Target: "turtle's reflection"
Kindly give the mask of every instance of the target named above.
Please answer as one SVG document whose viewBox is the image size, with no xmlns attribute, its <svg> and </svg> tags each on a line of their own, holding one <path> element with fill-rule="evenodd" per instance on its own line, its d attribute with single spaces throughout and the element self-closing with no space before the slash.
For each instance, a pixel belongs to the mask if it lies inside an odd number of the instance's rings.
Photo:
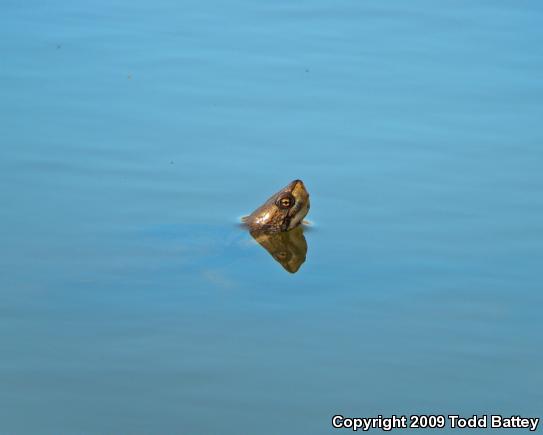
<svg viewBox="0 0 543 435">
<path fill-rule="evenodd" d="M 253 238 L 271 254 L 274 259 L 282 265 L 284 269 L 291 273 L 296 273 L 300 267 L 306 260 L 307 244 L 303 232 L 303 227 L 301 225 L 289 231 L 270 234 L 257 231 L 251 231 L 250 233 Z"/>
</svg>

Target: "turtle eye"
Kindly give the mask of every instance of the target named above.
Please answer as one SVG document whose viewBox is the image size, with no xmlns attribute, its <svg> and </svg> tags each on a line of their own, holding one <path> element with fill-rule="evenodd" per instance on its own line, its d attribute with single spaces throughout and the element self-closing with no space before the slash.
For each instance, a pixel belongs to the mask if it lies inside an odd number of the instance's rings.
<svg viewBox="0 0 543 435">
<path fill-rule="evenodd" d="M 276 204 L 279 208 L 283 209 L 287 209 L 292 207 L 294 204 L 294 199 L 291 194 L 287 194 L 282 196 L 277 199 Z"/>
</svg>

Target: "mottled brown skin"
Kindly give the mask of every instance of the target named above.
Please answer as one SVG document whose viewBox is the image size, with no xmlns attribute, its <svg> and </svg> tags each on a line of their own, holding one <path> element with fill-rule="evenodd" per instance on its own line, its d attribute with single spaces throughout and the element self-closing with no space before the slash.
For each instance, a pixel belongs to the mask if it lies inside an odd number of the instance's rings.
<svg viewBox="0 0 543 435">
<path fill-rule="evenodd" d="M 302 181 L 300 180 L 294 180 L 288 185 L 270 197 L 265 203 L 250 214 L 244 221 L 248 226 L 251 232 L 259 232 L 269 234 L 288 231 L 300 225 L 308 212 L 310 207 L 309 195 Z"/>
<path fill-rule="evenodd" d="M 251 231 L 251 234 L 255 240 L 271 254 L 274 259 L 282 265 L 284 269 L 291 273 L 296 273 L 300 267 L 306 260 L 307 244 L 303 232 L 303 226 L 299 225 L 291 231 L 271 233 L 264 233 L 261 231 Z"/>
</svg>

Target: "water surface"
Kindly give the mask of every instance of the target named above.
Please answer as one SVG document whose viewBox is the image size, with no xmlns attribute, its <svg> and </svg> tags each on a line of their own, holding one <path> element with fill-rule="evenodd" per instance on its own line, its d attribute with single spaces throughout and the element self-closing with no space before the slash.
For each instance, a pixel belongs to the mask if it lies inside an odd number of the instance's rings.
<svg viewBox="0 0 543 435">
<path fill-rule="evenodd" d="M 332 414 L 363 416 L 422 413 L 499 413 L 541 417 L 543 399 L 541 293 L 543 224 L 542 29 L 543 8 L 539 2 L 444 1 L 337 1 L 121 1 L 69 2 L 65 0 L 2 2 L 0 34 L 0 221 L 2 228 L 0 283 L 0 434 L 330 434 Z M 294 177 L 303 179 L 311 194 L 313 227 L 307 233 L 307 260 L 296 274 L 289 274 L 236 223 Z"/>
</svg>

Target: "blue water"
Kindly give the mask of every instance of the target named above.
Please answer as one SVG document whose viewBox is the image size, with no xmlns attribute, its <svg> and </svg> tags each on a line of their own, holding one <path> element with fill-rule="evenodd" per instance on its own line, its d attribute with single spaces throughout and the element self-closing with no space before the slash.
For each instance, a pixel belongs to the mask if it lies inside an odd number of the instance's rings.
<svg viewBox="0 0 543 435">
<path fill-rule="evenodd" d="M 542 278 L 543 243 L 543 4 L 536 1 L 260 1 L 99 0 L 92 2 L 4 0 L 0 5 L 0 387 L 0 434 L 309 434 L 350 433 L 331 429 L 331 417 L 426 413 L 543 416 Z M 289 274 L 236 223 L 295 177 L 303 179 L 311 195 L 307 259 L 296 274 Z"/>
</svg>

